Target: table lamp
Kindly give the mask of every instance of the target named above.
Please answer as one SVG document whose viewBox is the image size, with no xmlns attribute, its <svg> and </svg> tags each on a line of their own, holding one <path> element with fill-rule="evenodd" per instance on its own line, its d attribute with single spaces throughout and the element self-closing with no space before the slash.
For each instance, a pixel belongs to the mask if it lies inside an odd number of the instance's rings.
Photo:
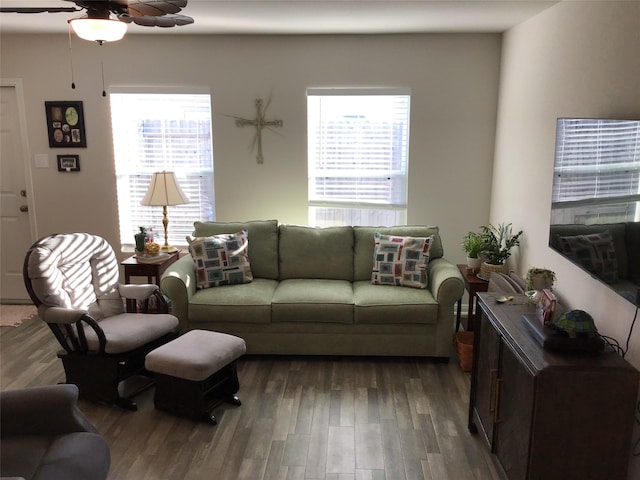
<svg viewBox="0 0 640 480">
<path fill-rule="evenodd" d="M 152 206 L 163 206 L 163 221 L 165 242 L 160 251 L 169 253 L 177 251 L 177 248 L 169 245 L 168 240 L 168 228 L 169 220 L 167 214 L 167 206 L 174 206 L 189 203 L 189 201 L 177 182 L 173 172 L 162 171 L 153 173 L 149 188 L 141 201 L 141 205 Z"/>
</svg>

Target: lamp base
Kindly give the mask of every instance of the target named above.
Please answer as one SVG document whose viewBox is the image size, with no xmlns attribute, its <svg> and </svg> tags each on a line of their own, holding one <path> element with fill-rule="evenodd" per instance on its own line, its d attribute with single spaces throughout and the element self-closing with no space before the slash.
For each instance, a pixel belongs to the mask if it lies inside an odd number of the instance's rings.
<svg viewBox="0 0 640 480">
<path fill-rule="evenodd" d="M 165 253 L 173 253 L 178 251 L 178 248 L 169 245 L 165 245 L 160 248 L 160 252 Z"/>
</svg>

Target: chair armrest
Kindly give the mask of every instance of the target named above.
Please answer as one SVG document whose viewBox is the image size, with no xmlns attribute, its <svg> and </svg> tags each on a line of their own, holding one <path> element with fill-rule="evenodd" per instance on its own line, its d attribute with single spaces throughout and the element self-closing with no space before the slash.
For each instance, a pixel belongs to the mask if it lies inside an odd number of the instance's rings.
<svg viewBox="0 0 640 480">
<path fill-rule="evenodd" d="M 464 293 L 464 281 L 460 272 L 456 265 L 442 257 L 430 261 L 428 267 L 429 283 L 429 287 L 438 304 L 445 306 L 452 305 L 460 299 Z"/>
<path fill-rule="evenodd" d="M 98 432 L 77 407 L 78 389 L 76 385 L 70 384 L 55 385 L 34 387 L 18 390 L 12 390 L 0 392 L 0 421 L 2 437 L 14 435 L 59 435 L 74 432 Z"/>
<path fill-rule="evenodd" d="M 119 284 L 118 289 L 120 296 L 128 299 L 143 300 L 148 300 L 159 287 L 154 284 Z"/>
<path fill-rule="evenodd" d="M 196 270 L 191 255 L 185 255 L 168 267 L 162 275 L 161 284 L 161 288 L 164 294 L 168 296 L 171 301 L 172 310 L 172 314 L 178 318 L 180 323 L 180 331 L 184 332 L 188 330 L 188 313 L 189 301 L 196 291 Z"/>
<path fill-rule="evenodd" d="M 64 324 L 72 324 L 82 319 L 86 315 L 88 315 L 88 311 L 83 309 L 78 309 L 59 307 L 52 307 L 44 305 L 40 305 L 38 309 L 38 316 L 47 323 Z"/>
</svg>

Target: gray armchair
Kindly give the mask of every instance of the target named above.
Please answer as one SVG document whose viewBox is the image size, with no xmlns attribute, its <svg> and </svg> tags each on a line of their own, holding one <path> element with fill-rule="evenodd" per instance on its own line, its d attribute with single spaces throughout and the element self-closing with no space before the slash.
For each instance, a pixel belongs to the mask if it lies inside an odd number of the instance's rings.
<svg viewBox="0 0 640 480">
<path fill-rule="evenodd" d="M 53 234 L 36 242 L 26 254 L 23 274 L 26 287 L 33 302 L 38 308 L 38 316 L 47 323 L 63 349 L 57 354 L 63 364 L 67 382 L 78 385 L 81 397 L 100 403 L 115 404 L 127 409 L 136 410 L 136 406 L 131 397 L 153 382 L 144 366 L 145 355 L 152 350 L 177 337 L 178 318 L 167 313 L 166 300 L 156 285 L 124 285 L 119 283 L 119 265 L 112 248 L 104 238 L 86 233 Z M 149 314 L 144 311 L 132 313 L 125 312 L 124 301 L 133 299 L 145 309 L 152 301 L 159 313 Z"/>
<path fill-rule="evenodd" d="M 27 480 L 106 480 L 110 465 L 110 452 L 108 444 L 77 407 L 78 390 L 75 385 L 65 384 L 0 392 L 0 478 L 21 478 Z"/>
</svg>

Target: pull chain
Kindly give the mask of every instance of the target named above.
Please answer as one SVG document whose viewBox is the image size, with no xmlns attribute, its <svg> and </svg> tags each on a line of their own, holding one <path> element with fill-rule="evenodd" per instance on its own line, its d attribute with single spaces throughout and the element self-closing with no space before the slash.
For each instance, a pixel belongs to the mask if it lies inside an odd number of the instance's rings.
<svg viewBox="0 0 640 480">
<path fill-rule="evenodd" d="M 101 64 L 102 82 L 102 96 L 105 97 L 106 97 L 104 73 L 104 62 L 102 56 L 101 57 Z"/>
<path fill-rule="evenodd" d="M 76 87 L 74 79 L 73 56 L 72 50 L 71 31 L 71 26 L 69 22 L 68 23 L 68 27 L 69 49 L 69 58 L 70 62 L 71 80 L 71 88 L 75 90 Z"/>
</svg>

